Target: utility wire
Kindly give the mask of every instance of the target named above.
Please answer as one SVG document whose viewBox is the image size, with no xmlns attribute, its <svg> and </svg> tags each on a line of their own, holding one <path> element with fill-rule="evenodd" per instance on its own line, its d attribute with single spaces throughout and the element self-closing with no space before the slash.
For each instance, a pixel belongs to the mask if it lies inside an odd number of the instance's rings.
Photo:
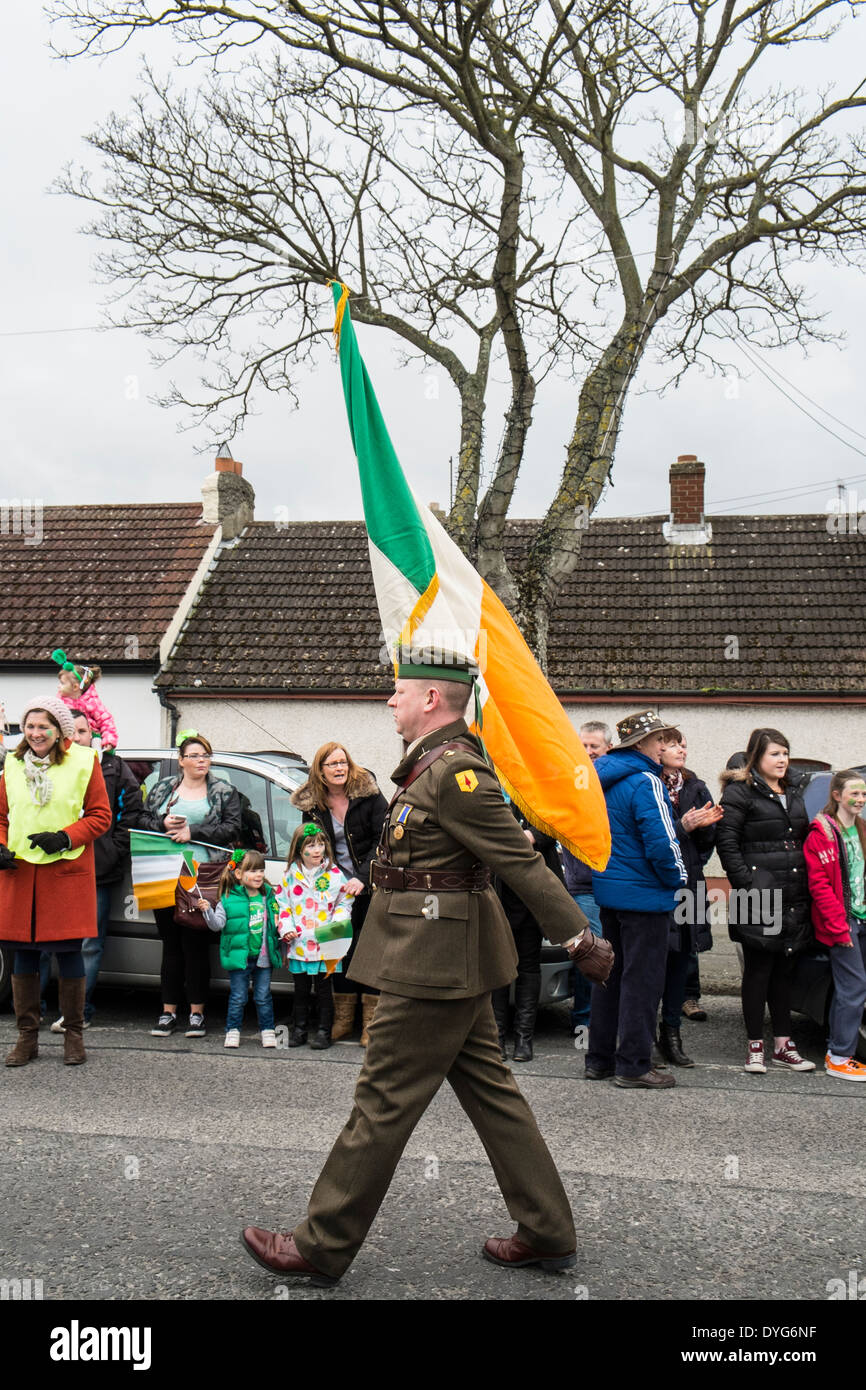
<svg viewBox="0 0 866 1390">
<path fill-rule="evenodd" d="M 760 360 L 752 356 L 751 351 L 731 335 L 727 335 L 729 339 L 743 354 L 751 364 L 764 376 L 766 380 L 798 409 L 820 428 L 835 438 L 839 442 L 866 459 L 866 452 L 840 435 L 815 416 L 802 405 L 768 374 Z"/>
<path fill-rule="evenodd" d="M 765 360 L 764 366 L 782 380 L 792 390 L 801 396 L 813 406 L 849 432 L 865 440 L 866 435 L 838 417 L 821 405 L 784 375 L 779 368 L 772 364 L 769 360 Z M 747 343 L 745 335 L 734 330 L 727 334 L 738 347 L 740 343 L 735 341 L 734 335 L 744 343 Z M 749 343 L 748 348 L 753 354 L 758 355 L 758 349 Z"/>
<path fill-rule="evenodd" d="M 739 503 L 749 501 L 770 501 L 777 497 L 782 498 L 791 496 L 798 492 L 808 493 L 842 483 L 846 484 L 866 481 L 866 474 L 837 477 L 817 481 L 813 484 L 796 485 L 791 488 L 786 488 L 720 499 L 712 504 L 715 507 L 721 507 L 733 503 Z"/>
</svg>

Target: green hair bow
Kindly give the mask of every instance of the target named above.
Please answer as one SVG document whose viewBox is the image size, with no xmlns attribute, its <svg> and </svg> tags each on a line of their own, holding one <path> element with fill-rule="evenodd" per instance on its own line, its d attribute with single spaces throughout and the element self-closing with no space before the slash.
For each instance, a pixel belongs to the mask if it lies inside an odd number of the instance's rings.
<svg viewBox="0 0 866 1390">
<path fill-rule="evenodd" d="M 66 670 L 78 673 L 77 669 L 74 663 L 68 659 L 67 655 L 63 649 L 57 648 L 51 652 L 51 659 L 60 666 L 62 670 Z"/>
</svg>

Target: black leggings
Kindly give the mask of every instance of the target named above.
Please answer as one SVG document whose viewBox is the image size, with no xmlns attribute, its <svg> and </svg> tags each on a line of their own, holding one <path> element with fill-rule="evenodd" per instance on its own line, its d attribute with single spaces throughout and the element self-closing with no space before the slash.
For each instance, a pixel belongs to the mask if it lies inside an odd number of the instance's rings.
<svg viewBox="0 0 866 1390">
<path fill-rule="evenodd" d="M 518 955 L 518 976 L 529 974 L 539 974 L 541 969 L 542 934 L 535 919 L 529 910 L 522 902 L 513 897 L 508 902 L 505 909 Z"/>
<path fill-rule="evenodd" d="M 765 1005 L 769 1005 L 773 1034 L 777 1037 L 789 1037 L 791 1028 L 790 1006 L 795 956 L 762 950 L 743 944 L 744 971 L 742 981 L 742 1007 L 747 1036 L 752 1041 L 763 1037 Z"/>
<path fill-rule="evenodd" d="M 210 930 L 196 930 L 177 924 L 174 919 L 174 907 L 154 909 L 154 917 L 163 945 L 161 976 L 162 1003 L 177 1006 L 184 997 L 188 1004 L 205 1004 L 208 995 L 210 982 L 210 960 L 209 951 L 211 936 Z"/>
<path fill-rule="evenodd" d="M 328 1028 L 332 1025 L 334 1009 L 332 977 L 321 971 L 315 974 L 301 972 L 293 976 L 294 992 L 294 1018 L 297 1026 L 305 1027 L 308 1021 L 311 991 L 315 991 L 319 1026 Z"/>
</svg>

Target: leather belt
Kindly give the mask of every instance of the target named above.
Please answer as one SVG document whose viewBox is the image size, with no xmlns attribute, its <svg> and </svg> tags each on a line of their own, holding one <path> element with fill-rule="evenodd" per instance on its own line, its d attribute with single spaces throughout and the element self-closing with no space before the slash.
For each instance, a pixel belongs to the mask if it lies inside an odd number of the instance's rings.
<svg viewBox="0 0 866 1390">
<path fill-rule="evenodd" d="M 491 886 L 490 869 L 480 867 L 468 870 L 436 870 L 424 871 L 396 867 L 374 862 L 371 866 L 371 880 L 374 887 L 390 890 L 408 890 L 446 892 L 482 892 Z"/>
</svg>

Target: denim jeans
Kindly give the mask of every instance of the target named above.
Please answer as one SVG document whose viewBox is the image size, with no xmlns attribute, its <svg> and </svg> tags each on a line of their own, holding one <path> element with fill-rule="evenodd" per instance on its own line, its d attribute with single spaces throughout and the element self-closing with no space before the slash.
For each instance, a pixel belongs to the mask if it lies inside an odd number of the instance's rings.
<svg viewBox="0 0 866 1390">
<path fill-rule="evenodd" d="M 572 986 L 573 1002 L 571 1012 L 572 1030 L 580 1026 L 588 1027 L 590 1018 L 592 983 L 573 965 L 572 970 Z M 572 898 L 588 919 L 593 934 L 599 937 L 603 936 L 600 914 L 600 909 L 591 893 L 572 893 Z"/>
<path fill-rule="evenodd" d="M 225 1031 L 241 1028 L 251 977 L 253 984 L 253 994 L 260 1031 L 274 1029 L 274 1010 L 270 990 L 272 971 L 270 967 L 258 967 L 253 960 L 245 969 L 229 971 L 230 989 Z"/>
<path fill-rule="evenodd" d="M 836 1056 L 847 1058 L 855 1056 L 866 997 L 866 923 L 852 916 L 849 920 L 853 947 L 832 946 L 829 951 L 834 990 L 829 1013 L 829 1034 L 827 1050 Z"/>
<path fill-rule="evenodd" d="M 20 947 L 15 949 L 13 960 L 13 973 L 17 975 L 32 975 L 43 970 L 43 957 L 47 964 L 46 981 L 50 973 L 51 956 L 44 953 L 37 947 Z M 66 951 L 56 953 L 60 979 L 72 979 L 83 978 L 84 972 L 81 951 Z"/>
<path fill-rule="evenodd" d="M 86 986 L 84 1010 L 84 1020 L 90 1022 L 94 1011 L 92 997 L 99 973 L 105 946 L 105 940 L 110 914 L 112 884 L 97 885 L 97 921 L 98 935 L 94 938 L 87 938 L 83 941 L 82 954 L 84 959 Z"/>
</svg>

